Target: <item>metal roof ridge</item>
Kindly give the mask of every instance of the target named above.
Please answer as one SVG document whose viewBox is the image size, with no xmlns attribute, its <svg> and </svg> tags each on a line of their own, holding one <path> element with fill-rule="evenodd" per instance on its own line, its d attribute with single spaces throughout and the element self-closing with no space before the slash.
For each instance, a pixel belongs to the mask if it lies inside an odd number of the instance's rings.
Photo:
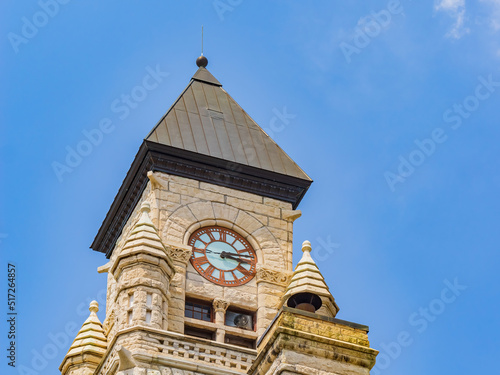
<svg viewBox="0 0 500 375">
<path fill-rule="evenodd" d="M 222 87 L 222 85 L 205 67 L 201 66 L 200 66 L 191 79 L 211 84 Z"/>
</svg>

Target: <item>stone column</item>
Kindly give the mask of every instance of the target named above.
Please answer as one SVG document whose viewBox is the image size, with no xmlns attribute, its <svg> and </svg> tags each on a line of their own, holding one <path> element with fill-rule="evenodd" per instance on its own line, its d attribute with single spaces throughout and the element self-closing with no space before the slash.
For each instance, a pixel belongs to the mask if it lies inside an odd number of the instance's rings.
<svg viewBox="0 0 500 375">
<path fill-rule="evenodd" d="M 191 256 L 192 251 L 190 247 L 182 244 L 168 243 L 166 245 L 167 252 L 174 265 L 175 272 L 175 276 L 172 278 L 170 286 L 170 300 L 168 314 L 168 327 L 163 327 L 163 329 L 167 329 L 174 332 L 184 333 L 184 321 L 185 299 L 186 275 L 187 269 L 187 265 Z"/>
<path fill-rule="evenodd" d="M 217 326 L 216 337 L 216 341 L 220 342 L 224 342 L 225 334 L 225 313 L 230 303 L 222 299 L 217 298 L 213 301 L 214 315 L 214 321 Z"/>
</svg>

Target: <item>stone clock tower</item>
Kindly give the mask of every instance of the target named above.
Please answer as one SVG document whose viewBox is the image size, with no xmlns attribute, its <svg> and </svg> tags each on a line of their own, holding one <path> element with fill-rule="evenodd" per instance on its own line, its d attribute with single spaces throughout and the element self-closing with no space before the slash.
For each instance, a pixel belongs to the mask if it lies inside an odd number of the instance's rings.
<svg viewBox="0 0 500 375">
<path fill-rule="evenodd" d="M 294 270 L 292 265 L 293 223 L 301 215 L 297 207 L 312 181 L 299 167 L 251 118 L 222 87 L 218 80 L 206 69 L 208 60 L 202 56 L 197 61 L 198 69 L 180 96 L 144 140 L 91 247 L 110 260 L 97 271 L 107 275 L 106 319 L 101 323 L 97 317 L 98 305 L 94 301 L 90 307 L 90 313 L 60 366 L 62 375 L 115 374 L 125 375 L 272 374 L 369 374 L 378 351 L 370 348 L 367 337 L 368 327 L 334 318 L 339 309 L 310 253 L 310 243 L 306 241 L 302 244 L 303 257 Z"/>
</svg>

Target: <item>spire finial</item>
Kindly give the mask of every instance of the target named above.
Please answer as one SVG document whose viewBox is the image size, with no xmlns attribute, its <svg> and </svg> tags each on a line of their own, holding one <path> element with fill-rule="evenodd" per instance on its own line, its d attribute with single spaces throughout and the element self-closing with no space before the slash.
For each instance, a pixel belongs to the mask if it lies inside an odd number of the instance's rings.
<svg viewBox="0 0 500 375">
<path fill-rule="evenodd" d="M 92 313 L 97 313 L 99 310 L 99 306 L 98 302 L 94 300 L 94 301 L 91 302 L 89 307 L 89 311 Z"/>
<path fill-rule="evenodd" d="M 206 57 L 202 55 L 201 56 L 197 58 L 196 63 L 197 66 L 200 67 L 206 68 L 207 64 L 208 66 L 208 61 Z"/>
<path fill-rule="evenodd" d="M 312 247 L 310 241 L 307 241 L 307 240 L 303 242 L 302 247 L 302 251 L 304 252 L 308 252 L 310 253 L 312 249 Z"/>
<path fill-rule="evenodd" d="M 147 202 L 143 202 L 141 206 L 141 212 L 144 212 L 149 213 L 150 211 L 150 204 Z"/>
</svg>

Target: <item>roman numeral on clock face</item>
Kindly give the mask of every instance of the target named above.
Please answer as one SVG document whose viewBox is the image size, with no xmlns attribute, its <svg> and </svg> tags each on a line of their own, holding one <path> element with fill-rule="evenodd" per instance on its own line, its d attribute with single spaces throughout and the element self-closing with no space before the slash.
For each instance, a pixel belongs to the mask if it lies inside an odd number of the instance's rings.
<svg viewBox="0 0 500 375">
<path fill-rule="evenodd" d="M 226 233 L 223 231 L 221 231 L 220 234 L 220 241 L 225 242 L 227 242 L 226 238 L 227 239 Z"/>
<path fill-rule="evenodd" d="M 236 268 L 236 270 L 240 271 L 242 274 L 246 276 L 251 275 L 251 274 L 248 270 L 241 266 L 241 264 L 239 264 Z"/>
<path fill-rule="evenodd" d="M 212 275 L 212 273 L 217 269 L 212 265 L 210 264 L 206 270 L 205 271 L 207 275 Z"/>
<path fill-rule="evenodd" d="M 214 232 L 207 232 L 207 234 L 210 238 L 211 242 L 217 241 L 216 240 L 216 239 L 213 233 Z"/>
<path fill-rule="evenodd" d="M 200 266 L 204 264 L 209 263 L 209 261 L 206 256 L 202 256 L 204 257 L 199 257 L 192 260 L 194 266 Z"/>
</svg>

